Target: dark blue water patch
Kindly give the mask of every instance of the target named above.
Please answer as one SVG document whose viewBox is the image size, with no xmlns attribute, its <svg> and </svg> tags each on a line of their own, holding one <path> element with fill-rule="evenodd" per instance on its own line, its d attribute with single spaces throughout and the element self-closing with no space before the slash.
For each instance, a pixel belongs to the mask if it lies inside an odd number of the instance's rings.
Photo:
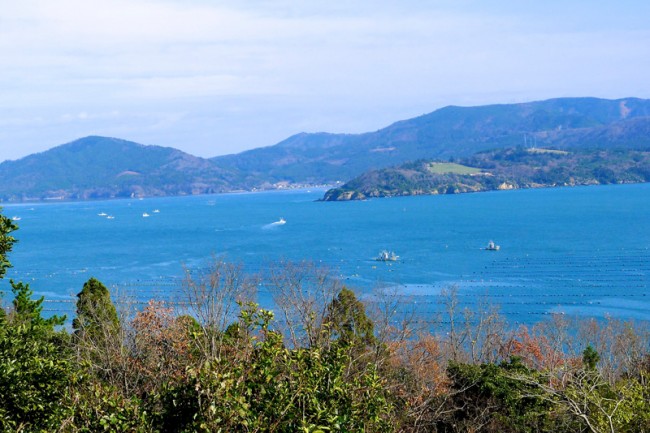
<svg viewBox="0 0 650 433">
<path fill-rule="evenodd" d="M 84 281 L 93 275 L 117 290 L 128 288 L 143 302 L 150 297 L 177 299 L 184 267 L 196 270 L 214 256 L 242 264 L 249 273 L 264 272 L 271 263 L 281 260 L 310 260 L 329 269 L 348 285 L 368 296 L 379 287 L 396 287 L 406 303 L 416 299 L 423 318 L 439 311 L 439 291 L 455 285 L 463 306 L 477 307 L 477 299 L 487 297 L 507 316 L 518 323 L 531 323 L 552 312 L 646 319 L 650 306 L 650 184 L 510 191 L 444 196 L 411 197 L 339 203 L 316 202 L 323 191 L 300 191 L 68 203 L 5 206 L 4 215 L 20 216 L 19 242 L 10 257 L 15 266 L 7 276 L 29 282 L 37 293 L 61 302 L 48 304 L 53 310 L 73 307 L 62 302 L 79 292 Z M 397 262 L 378 262 L 373 259 L 383 249 L 393 251 L 401 257 Z M 485 247 L 491 239 L 501 246 L 500 252 L 485 251 Z M 261 301 L 269 302 L 269 294 L 261 291 Z M 273 224 L 284 218 L 287 224 Z M 6 280 L 0 284 L 7 291 Z"/>
</svg>

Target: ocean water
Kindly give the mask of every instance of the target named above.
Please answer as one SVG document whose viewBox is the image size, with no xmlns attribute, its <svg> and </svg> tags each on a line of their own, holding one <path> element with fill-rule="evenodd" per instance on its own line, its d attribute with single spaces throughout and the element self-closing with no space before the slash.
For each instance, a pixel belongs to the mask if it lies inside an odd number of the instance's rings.
<svg viewBox="0 0 650 433">
<path fill-rule="evenodd" d="M 199 269 L 214 255 L 242 265 L 248 272 L 260 272 L 277 260 L 309 260 L 326 267 L 371 302 L 375 292 L 390 289 L 425 320 L 441 310 L 439 292 L 455 286 L 461 306 L 476 306 L 479 298 L 495 304 L 512 323 L 534 323 L 551 313 L 650 320 L 650 184 L 489 192 L 474 194 L 392 198 L 353 202 L 318 202 L 324 191 L 313 190 L 65 203 L 4 205 L 4 215 L 19 217 L 18 243 L 9 257 L 14 266 L 0 286 L 7 293 L 9 277 L 29 283 L 37 295 L 46 295 L 46 311 L 71 314 L 74 310 L 73 297 L 91 275 L 115 290 L 129 288 L 141 301 L 154 297 L 166 299 L 178 293 L 184 268 Z M 384 248 L 400 255 L 400 261 L 387 263 L 373 260 Z M 490 239 L 502 247 L 494 253 L 484 249 Z M 269 306 L 269 295 L 260 291 L 260 303 Z M 284 217 L 286 224 L 273 224 Z"/>
</svg>

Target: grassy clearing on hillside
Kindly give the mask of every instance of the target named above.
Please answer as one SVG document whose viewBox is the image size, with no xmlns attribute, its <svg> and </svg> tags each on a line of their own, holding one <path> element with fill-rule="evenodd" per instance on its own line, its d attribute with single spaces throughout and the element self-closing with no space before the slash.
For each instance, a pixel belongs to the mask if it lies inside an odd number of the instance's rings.
<svg viewBox="0 0 650 433">
<path fill-rule="evenodd" d="M 529 153 L 544 153 L 562 155 L 567 155 L 570 153 L 567 151 L 557 150 L 553 149 L 537 148 L 531 148 L 527 149 L 528 154 Z"/>
<path fill-rule="evenodd" d="M 459 174 L 463 175 L 472 174 L 476 174 L 481 172 L 481 170 L 476 168 L 466 166 L 454 163 L 430 163 L 428 168 L 431 173 L 436 174 Z"/>
</svg>

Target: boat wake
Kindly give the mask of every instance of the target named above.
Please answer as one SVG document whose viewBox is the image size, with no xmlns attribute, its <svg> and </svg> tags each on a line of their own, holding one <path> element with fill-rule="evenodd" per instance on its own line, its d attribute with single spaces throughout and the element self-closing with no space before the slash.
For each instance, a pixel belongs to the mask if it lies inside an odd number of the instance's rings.
<svg viewBox="0 0 650 433">
<path fill-rule="evenodd" d="M 270 229 L 278 227 L 283 225 L 286 224 L 286 220 L 284 218 L 280 218 L 279 220 L 269 224 L 264 225 L 263 228 L 264 229 Z"/>
</svg>

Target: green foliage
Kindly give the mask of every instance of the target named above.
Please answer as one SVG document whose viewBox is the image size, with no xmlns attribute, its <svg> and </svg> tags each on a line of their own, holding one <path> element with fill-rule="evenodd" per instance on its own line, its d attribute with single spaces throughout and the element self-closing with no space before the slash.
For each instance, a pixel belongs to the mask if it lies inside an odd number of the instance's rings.
<svg viewBox="0 0 650 433">
<path fill-rule="evenodd" d="M 63 432 L 90 433 L 102 431 L 112 432 L 150 433 L 155 431 L 144 408 L 141 400 L 136 397 L 125 398 L 116 388 L 101 382 L 94 381 L 89 377 L 82 375 L 75 375 L 72 379 L 69 387 L 71 391 L 66 395 L 66 399 L 61 402 L 70 408 L 69 414 L 62 427 Z"/>
<path fill-rule="evenodd" d="M 77 294 L 77 302 L 76 317 L 73 321 L 73 328 L 77 336 L 84 333 L 91 338 L 97 337 L 107 331 L 111 334 L 115 333 L 119 325 L 119 321 L 115 307 L 111 300 L 109 291 L 101 282 L 94 278 L 90 278 L 83 286 L 81 292 Z"/>
<path fill-rule="evenodd" d="M 600 359 L 600 356 L 594 348 L 590 345 L 588 345 L 583 352 L 583 363 L 586 369 L 594 371 L 596 370 L 596 366 Z"/>
<path fill-rule="evenodd" d="M 592 431 L 599 432 L 613 432 L 624 431 L 625 423 L 619 411 L 623 398 L 611 384 L 605 382 L 598 371 L 589 369 L 577 369 L 571 376 L 565 388 L 558 391 L 557 395 L 563 408 L 576 418 Z"/>
<path fill-rule="evenodd" d="M 54 316 L 46 319 L 41 316 L 43 299 L 31 300 L 33 294 L 28 285 L 12 282 L 12 289 L 14 293 L 13 310 L 7 315 L 0 318 L 0 431 L 54 431 L 60 424 L 68 408 L 61 405 L 72 371 L 65 333 L 55 331 L 55 326 L 63 324 L 65 318 Z"/>
<path fill-rule="evenodd" d="M 332 431 L 365 432 L 390 431 L 388 419 L 391 409 L 386 390 L 374 366 L 368 365 L 357 374 L 350 376 L 347 369 L 351 361 L 347 351 L 340 347 L 330 349 L 312 348 L 289 349 L 284 346 L 282 335 L 269 329 L 274 315 L 267 311 L 248 306 L 240 312 L 239 335 L 245 335 L 251 350 L 245 362 L 235 363 L 225 359 L 217 359 L 190 370 L 191 382 L 169 390 L 161 398 L 166 402 L 163 419 L 171 415 L 182 430 L 211 432 L 216 431 L 242 432 L 253 431 L 265 432 Z M 162 431 L 171 431 L 167 425 Z"/>
<path fill-rule="evenodd" d="M 450 411 L 451 416 L 441 424 L 456 426 L 454 431 L 470 430 L 474 425 L 489 425 L 491 431 L 510 432 L 526 432 L 551 431 L 551 404 L 548 397 L 535 385 L 541 376 L 536 372 L 525 367 L 518 358 L 514 357 L 510 361 L 499 364 L 484 364 L 476 365 L 451 362 L 448 368 L 448 377 L 452 380 L 449 406 L 454 409 Z"/>
<path fill-rule="evenodd" d="M 2 279 L 6 272 L 7 268 L 11 267 L 11 264 L 8 260 L 7 256 L 16 241 L 16 239 L 10 234 L 18 228 L 11 219 L 1 214 L 0 215 L 0 279 Z"/>
<path fill-rule="evenodd" d="M 650 399 L 646 369 L 642 365 L 635 374 L 622 377 L 615 383 L 606 383 L 597 369 L 597 354 L 593 350 L 584 350 L 585 369 L 563 365 L 561 373 L 531 369 L 515 356 L 502 363 L 470 364 L 447 362 L 438 375 L 432 371 L 439 361 L 436 336 L 410 346 L 405 355 L 416 362 L 424 352 L 434 355 L 431 362 L 388 365 L 391 361 L 368 356 L 374 346 L 373 325 L 353 292 L 344 288 L 328 308 L 325 328 L 335 338 L 328 344 L 288 348 L 282 335 L 274 330 L 274 314 L 253 304 L 242 305 L 238 321 L 229 327 L 221 355 L 209 359 L 192 357 L 191 334 L 199 333 L 201 325 L 191 317 L 167 315 L 170 311 L 153 303 L 131 322 L 135 345 L 121 345 L 118 355 L 123 358 L 112 367 L 123 371 L 112 377 L 84 366 L 93 360 L 82 350 L 77 369 L 73 370 L 66 335 L 53 329 L 63 321 L 59 317 L 42 318 L 42 298 L 34 301 L 27 285 L 13 284 L 15 297 L 11 313 L 0 320 L 0 431 L 53 431 L 80 432 L 110 431 L 149 432 L 379 432 L 406 431 L 531 433 L 546 431 L 595 431 L 642 432 L 650 428 Z M 173 367 L 178 375 L 151 376 L 148 371 L 158 372 L 159 349 L 170 350 L 178 343 L 187 357 Z M 98 282 L 89 282 L 86 295 L 103 292 Z M 112 328 L 116 323 L 106 320 L 93 326 Z M 396 390 L 411 387 L 408 401 Z M 388 343 L 381 352 L 391 352 Z"/>
<path fill-rule="evenodd" d="M 647 382 L 649 378 L 643 375 L 638 378 L 631 378 L 624 380 L 617 384 L 617 389 L 621 397 L 621 403 L 617 411 L 617 417 L 620 421 L 622 427 L 617 431 L 624 432 L 650 432 L 650 387 Z"/>
<path fill-rule="evenodd" d="M 13 310 L 11 316 L 11 324 L 23 325 L 33 332 L 52 334 L 55 326 L 62 326 L 65 322 L 66 316 L 52 316 L 46 319 L 41 316 L 43 308 L 44 297 L 34 300 L 32 298 L 33 292 L 28 285 L 21 282 L 15 283 L 12 279 L 11 284 L 14 295 L 13 306 Z"/>
<path fill-rule="evenodd" d="M 365 312 L 365 306 L 356 297 L 353 291 L 344 287 L 328 307 L 325 324 L 333 337 L 338 339 L 344 345 L 350 346 L 357 345 L 368 346 L 376 343 L 374 332 L 374 324 L 367 316 Z"/>
</svg>

